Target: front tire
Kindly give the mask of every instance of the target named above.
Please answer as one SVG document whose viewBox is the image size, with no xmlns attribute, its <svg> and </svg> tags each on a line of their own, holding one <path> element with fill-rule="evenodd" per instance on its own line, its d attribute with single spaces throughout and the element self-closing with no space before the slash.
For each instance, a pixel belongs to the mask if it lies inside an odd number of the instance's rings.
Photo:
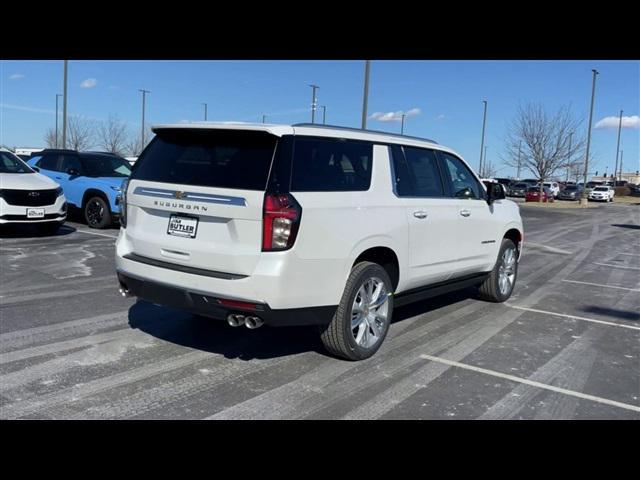
<svg viewBox="0 0 640 480">
<path fill-rule="evenodd" d="M 517 249 L 513 241 L 505 238 L 502 242 L 497 261 L 490 275 L 479 288 L 479 295 L 481 299 L 492 302 L 500 303 L 506 301 L 511 295 L 516 282 L 518 265 L 518 254 Z"/>
<path fill-rule="evenodd" d="M 343 295 L 334 316 L 329 324 L 321 326 L 320 331 L 321 340 L 328 351 L 332 354 L 352 361 L 366 359 L 375 354 L 384 340 L 388 331 L 393 312 L 393 287 L 388 274 L 380 265 L 370 262 L 361 262 L 354 266 L 347 281 Z"/>
<path fill-rule="evenodd" d="M 85 204 L 83 211 L 85 220 L 90 228 L 102 229 L 111 225 L 112 221 L 111 214 L 108 203 L 101 196 L 96 196 L 89 198 Z"/>
</svg>

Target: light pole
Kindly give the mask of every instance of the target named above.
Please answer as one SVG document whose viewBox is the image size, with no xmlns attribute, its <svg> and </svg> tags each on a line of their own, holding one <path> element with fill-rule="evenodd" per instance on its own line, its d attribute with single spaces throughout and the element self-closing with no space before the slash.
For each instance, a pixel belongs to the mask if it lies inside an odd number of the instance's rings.
<svg viewBox="0 0 640 480">
<path fill-rule="evenodd" d="M 518 155 L 517 170 L 517 179 L 520 180 L 521 164 L 521 140 L 519 143 Z"/>
<path fill-rule="evenodd" d="M 572 137 L 574 133 L 575 132 L 571 132 L 569 135 L 569 145 L 567 163 L 566 178 L 566 182 L 568 182 L 569 178 L 571 161 L 571 157 Z"/>
<path fill-rule="evenodd" d="M 486 170 L 487 154 L 487 152 L 488 146 L 484 146 L 484 158 L 482 162 L 482 168 L 480 174 L 483 178 L 486 176 L 485 173 L 482 169 Z"/>
<path fill-rule="evenodd" d="M 481 144 L 480 155 L 480 159 L 479 170 L 482 171 L 482 166 L 483 150 L 485 135 L 486 118 L 487 108 L 487 101 L 483 99 L 484 107 L 483 122 L 482 133 Z"/>
<path fill-rule="evenodd" d="M 614 171 L 614 187 L 617 180 L 618 170 L 618 159 L 620 143 L 621 129 L 623 110 L 620 111 L 619 125 L 617 141 L 616 154 L 616 163 Z"/>
<path fill-rule="evenodd" d="M 364 88 L 363 97 L 362 118 L 361 127 L 363 130 L 366 129 L 367 114 L 368 104 L 369 78 L 370 70 L 370 61 L 366 59 L 365 65 L 365 69 Z"/>
<path fill-rule="evenodd" d="M 262 123 L 265 124 L 266 122 L 266 116 L 264 113 L 262 116 Z"/>
<path fill-rule="evenodd" d="M 140 151 L 141 153 L 144 148 L 145 144 L 145 120 L 146 98 L 146 94 L 151 92 L 143 89 L 139 89 L 139 90 L 142 94 L 142 118 L 141 141 L 141 145 Z"/>
<path fill-rule="evenodd" d="M 620 168 L 619 172 L 621 181 L 622 179 L 622 175 L 623 171 L 622 167 L 623 155 L 623 150 L 620 150 Z M 615 184 L 614 185 L 615 187 Z"/>
<path fill-rule="evenodd" d="M 401 117 L 401 135 L 403 134 L 404 124 L 404 120 L 406 115 L 404 112 Z"/>
<path fill-rule="evenodd" d="M 207 110 L 208 106 L 207 103 L 202 103 L 202 104 L 204 107 L 204 121 L 207 121 Z"/>
<path fill-rule="evenodd" d="M 581 206 L 586 207 L 588 203 L 586 188 L 587 183 L 588 167 L 590 148 L 591 133 L 593 112 L 595 93 L 596 77 L 599 73 L 596 69 L 592 69 L 593 76 L 592 81 L 592 89 L 590 110 L 588 130 L 586 151 L 584 167 L 583 182 L 583 188 L 580 203 Z"/>
<path fill-rule="evenodd" d="M 323 112 L 323 120 L 322 122 L 324 126 L 326 123 L 326 106 L 322 106 Z"/>
<path fill-rule="evenodd" d="M 316 90 L 319 89 L 319 86 L 312 84 L 308 85 L 313 88 L 312 89 L 312 96 L 311 123 L 315 123 L 315 113 L 317 104 L 316 99 Z"/>
<path fill-rule="evenodd" d="M 62 141 L 62 148 L 65 149 L 66 147 L 67 119 L 67 109 L 68 87 L 67 89 L 68 83 L 68 60 L 64 60 L 64 79 L 63 84 L 64 82 L 63 91 L 63 118 Z"/>
<path fill-rule="evenodd" d="M 58 99 L 64 95 L 60 94 L 56 94 L 56 110 L 55 131 L 55 146 L 57 149 L 59 145 L 58 126 L 59 115 L 58 112 Z"/>
</svg>

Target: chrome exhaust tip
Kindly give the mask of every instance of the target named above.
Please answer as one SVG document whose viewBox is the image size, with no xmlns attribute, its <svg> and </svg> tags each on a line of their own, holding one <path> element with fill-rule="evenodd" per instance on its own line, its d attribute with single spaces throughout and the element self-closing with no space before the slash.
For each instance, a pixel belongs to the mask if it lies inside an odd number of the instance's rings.
<svg viewBox="0 0 640 480">
<path fill-rule="evenodd" d="M 250 329 L 256 329 L 260 327 L 264 324 L 264 322 L 261 318 L 253 316 L 247 316 L 245 320 L 245 326 Z"/>
<path fill-rule="evenodd" d="M 122 297 L 130 297 L 131 295 L 127 287 L 125 286 L 121 286 L 119 289 L 119 291 Z"/>
<path fill-rule="evenodd" d="M 232 327 L 238 327 L 245 323 L 245 317 L 242 315 L 235 314 L 232 314 L 228 315 L 227 320 L 228 324 Z"/>
</svg>

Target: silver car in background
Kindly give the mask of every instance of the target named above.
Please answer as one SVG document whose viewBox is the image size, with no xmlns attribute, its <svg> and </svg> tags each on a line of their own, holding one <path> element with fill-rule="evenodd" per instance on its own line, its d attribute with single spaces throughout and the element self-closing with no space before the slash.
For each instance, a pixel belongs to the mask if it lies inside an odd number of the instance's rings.
<svg viewBox="0 0 640 480">
<path fill-rule="evenodd" d="M 575 185 L 568 185 L 560 191 L 557 198 L 561 200 L 579 200 L 582 195 L 583 190 L 581 186 Z"/>
</svg>

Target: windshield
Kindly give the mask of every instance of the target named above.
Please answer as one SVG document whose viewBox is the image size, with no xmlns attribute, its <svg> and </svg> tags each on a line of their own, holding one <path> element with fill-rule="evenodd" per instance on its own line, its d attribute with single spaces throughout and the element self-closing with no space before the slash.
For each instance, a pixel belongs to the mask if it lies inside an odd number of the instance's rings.
<svg viewBox="0 0 640 480">
<path fill-rule="evenodd" d="M 125 160 L 117 156 L 105 155 L 88 155 L 81 158 L 87 176 L 96 177 L 128 177 L 131 172 L 130 164 Z"/>
<path fill-rule="evenodd" d="M 576 190 L 579 188 L 576 186 L 568 186 L 563 190 L 567 191 L 571 191 Z"/>
<path fill-rule="evenodd" d="M 0 151 L 0 173 L 35 173 L 30 167 L 17 157 L 12 154 L 8 152 Z"/>
<path fill-rule="evenodd" d="M 597 187 L 593 190 L 596 191 L 608 191 L 608 188 L 606 187 Z"/>
<path fill-rule="evenodd" d="M 515 185 L 514 188 L 527 188 L 529 185 L 525 183 L 519 183 Z"/>
</svg>

